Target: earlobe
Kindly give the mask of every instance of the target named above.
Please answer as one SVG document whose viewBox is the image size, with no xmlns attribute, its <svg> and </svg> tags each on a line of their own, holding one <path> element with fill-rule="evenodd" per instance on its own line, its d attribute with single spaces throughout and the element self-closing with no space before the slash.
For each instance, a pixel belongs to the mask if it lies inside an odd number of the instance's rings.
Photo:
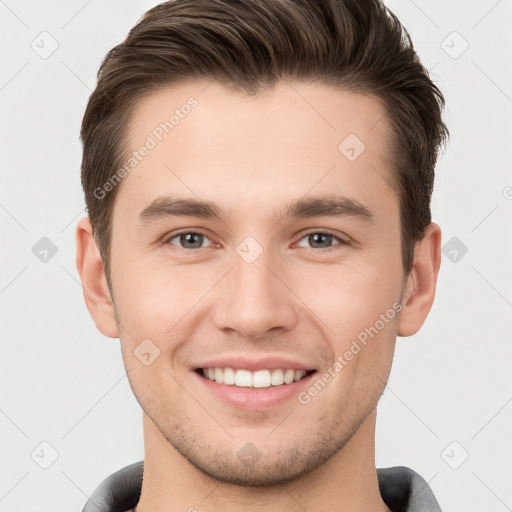
<svg viewBox="0 0 512 512">
<path fill-rule="evenodd" d="M 87 307 L 98 329 L 105 335 L 112 338 L 119 337 L 112 299 L 106 280 L 103 263 L 93 235 L 93 231 L 89 218 L 82 218 L 77 225 L 76 234 L 76 266 L 81 279 L 84 297 Z"/>
<path fill-rule="evenodd" d="M 397 334 L 404 337 L 413 335 L 421 328 L 432 306 L 435 294 L 437 279 L 441 261 L 441 229 L 437 224 L 431 223 L 427 228 L 424 238 L 416 244 L 412 269 L 407 279 L 402 302 L 402 308 L 399 321 Z"/>
</svg>

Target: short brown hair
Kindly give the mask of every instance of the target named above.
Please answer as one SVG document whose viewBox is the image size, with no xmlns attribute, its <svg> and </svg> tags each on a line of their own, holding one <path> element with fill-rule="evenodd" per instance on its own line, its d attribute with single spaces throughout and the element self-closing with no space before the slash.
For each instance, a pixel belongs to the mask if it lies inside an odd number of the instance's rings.
<svg viewBox="0 0 512 512">
<path fill-rule="evenodd" d="M 96 192 L 123 164 L 127 150 L 127 128 L 135 103 L 144 96 L 162 87 L 193 79 L 215 79 L 226 86 L 252 94 L 271 86 L 281 79 L 318 82 L 366 94 L 373 94 L 383 102 L 393 135 L 389 143 L 393 164 L 393 175 L 400 202 L 401 221 L 402 261 L 406 274 L 412 268 L 415 243 L 423 238 L 426 228 L 431 221 L 430 204 L 438 151 L 449 135 L 441 115 L 445 99 L 418 58 L 409 35 L 396 16 L 377 0 L 171 0 L 150 9 L 132 29 L 126 40 L 109 51 L 99 67 L 97 87 L 90 96 L 81 127 L 83 150 L 81 177 L 88 212 L 110 286 L 110 248 L 113 205 L 119 186 L 99 198 Z"/>
</svg>

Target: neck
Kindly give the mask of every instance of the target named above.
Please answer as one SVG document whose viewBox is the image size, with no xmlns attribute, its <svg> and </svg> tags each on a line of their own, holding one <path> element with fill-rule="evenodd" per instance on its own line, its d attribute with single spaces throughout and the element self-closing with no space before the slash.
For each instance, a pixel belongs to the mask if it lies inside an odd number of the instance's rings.
<svg viewBox="0 0 512 512">
<path fill-rule="evenodd" d="M 135 512 L 213 512 L 217 511 L 232 512 L 250 508 L 254 512 L 284 511 L 289 512 L 330 510 L 347 512 L 364 510 L 370 512 L 389 512 L 380 495 L 375 467 L 374 446 L 376 414 L 374 409 L 344 447 L 323 465 L 312 472 L 288 483 L 266 487 L 244 487 L 219 481 L 205 474 L 190 463 L 170 445 L 147 415 L 143 414 L 145 456 L 141 496 Z"/>
</svg>

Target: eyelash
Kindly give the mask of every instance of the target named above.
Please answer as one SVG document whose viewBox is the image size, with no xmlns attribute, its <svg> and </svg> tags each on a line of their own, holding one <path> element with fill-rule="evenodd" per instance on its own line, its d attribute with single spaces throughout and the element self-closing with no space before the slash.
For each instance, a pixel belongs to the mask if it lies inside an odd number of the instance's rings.
<svg viewBox="0 0 512 512">
<path fill-rule="evenodd" d="M 329 252 L 336 249 L 337 247 L 345 245 L 350 245 L 350 241 L 344 239 L 340 237 L 334 233 L 328 230 L 320 230 L 312 230 L 305 233 L 302 236 L 299 240 L 299 242 L 310 235 L 315 234 L 319 234 L 331 236 L 339 242 L 340 245 L 326 248 L 308 248 L 314 251 Z M 170 241 L 182 235 L 191 234 L 196 234 L 204 236 L 210 240 L 210 238 L 206 234 L 199 230 L 195 231 L 184 231 L 173 234 L 164 241 L 164 244 L 174 245 Z M 204 248 L 202 247 L 194 249 L 190 249 L 178 247 L 187 251 L 192 251 Z"/>
</svg>

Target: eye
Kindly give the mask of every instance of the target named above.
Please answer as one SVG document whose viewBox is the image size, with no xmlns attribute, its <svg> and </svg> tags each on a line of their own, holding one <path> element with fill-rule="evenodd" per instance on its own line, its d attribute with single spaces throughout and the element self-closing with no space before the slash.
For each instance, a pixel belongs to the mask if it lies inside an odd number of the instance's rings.
<svg viewBox="0 0 512 512">
<path fill-rule="evenodd" d="M 307 239 L 307 243 L 312 244 L 312 248 L 322 249 L 325 251 L 332 250 L 336 247 L 331 246 L 333 240 L 337 240 L 341 245 L 348 245 L 349 241 L 341 238 L 331 233 L 322 231 L 311 231 L 301 238 L 299 245 L 301 240 Z"/>
<path fill-rule="evenodd" d="M 334 240 L 338 241 L 340 245 L 348 245 L 350 242 L 338 236 L 326 231 L 312 231 L 303 235 L 298 244 L 300 246 L 305 246 L 301 244 L 302 240 L 306 240 L 311 245 L 310 248 L 326 251 L 332 250 L 336 248 L 332 244 Z M 200 249 L 208 246 L 203 246 L 204 241 L 208 240 L 211 245 L 211 240 L 205 234 L 194 231 L 188 231 L 175 234 L 168 238 L 164 243 L 172 245 L 178 246 L 184 249 Z M 172 241 L 177 240 L 177 242 Z"/>
<path fill-rule="evenodd" d="M 189 249 L 197 249 L 202 248 L 203 240 L 210 240 L 207 236 L 201 233 L 197 232 L 190 231 L 176 234 L 166 240 L 165 243 L 175 245 L 172 241 L 178 238 L 178 242 L 182 248 Z"/>
</svg>

